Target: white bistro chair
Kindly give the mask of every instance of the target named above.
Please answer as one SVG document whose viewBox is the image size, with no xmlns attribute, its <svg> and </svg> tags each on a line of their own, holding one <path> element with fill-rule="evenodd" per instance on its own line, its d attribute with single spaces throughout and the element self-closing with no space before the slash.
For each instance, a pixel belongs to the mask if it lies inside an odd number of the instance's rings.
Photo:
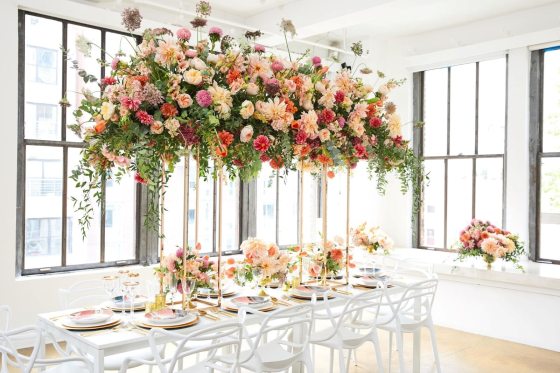
<svg viewBox="0 0 560 373">
<path fill-rule="evenodd" d="M 326 328 L 313 333 L 310 343 L 319 346 L 330 348 L 330 372 L 333 373 L 334 359 L 334 351 L 337 350 L 339 355 L 339 367 L 340 373 L 347 372 L 349 368 L 351 353 L 364 344 L 370 342 L 373 344 L 377 361 L 378 371 L 383 373 L 383 366 L 376 326 L 379 309 L 383 296 L 383 289 L 376 289 L 349 297 L 344 307 L 337 314 L 327 307 L 327 318 L 323 312 L 315 317 L 318 319 L 326 319 L 331 323 Z M 349 351 L 347 362 L 344 358 L 344 349 Z"/>
<path fill-rule="evenodd" d="M 151 329 L 149 336 L 150 345 L 156 359 L 144 360 L 131 357 L 124 360 L 119 373 L 124 373 L 132 366 L 145 365 L 150 367 L 158 366 L 160 373 L 170 373 L 174 372 L 187 373 L 205 373 L 213 371 L 233 373 L 237 371 L 243 331 L 243 326 L 235 321 L 227 324 L 220 324 L 202 329 L 186 335 L 162 329 Z M 165 341 L 173 340 L 177 346 L 173 355 L 167 358 L 162 358 L 156 353 Z M 196 357 L 196 363 L 183 369 L 184 360 L 190 357 Z"/>
<path fill-rule="evenodd" d="M 395 334 L 399 360 L 400 372 L 406 372 L 403 351 L 403 337 L 404 333 L 410 333 L 419 332 L 422 327 L 426 327 L 430 333 L 436 368 L 438 373 L 441 373 L 440 361 L 437 346 L 436 336 L 431 314 L 432 307 L 438 283 L 438 278 L 433 278 L 407 285 L 401 284 L 404 289 L 400 292 L 393 292 L 390 288 L 386 292 L 386 301 L 382 305 L 391 309 L 391 315 L 379 320 L 378 329 L 389 331 L 389 370 L 390 372 L 393 334 Z"/>
<path fill-rule="evenodd" d="M 86 357 L 69 353 L 60 347 L 54 338 L 48 338 L 48 342 L 53 346 L 60 356 L 59 358 L 47 359 L 40 357 L 44 350 L 47 337 L 42 330 L 34 326 L 29 326 L 0 333 L 0 350 L 2 357 L 2 362 L 1 373 L 8 373 L 8 367 L 17 368 L 19 372 L 28 373 L 35 369 L 39 369 L 45 373 L 88 373 L 93 371 L 93 367 L 90 361 Z M 20 353 L 17 349 L 18 340 L 28 340 L 28 338 L 33 338 L 34 342 L 31 354 L 27 355 Z"/>
</svg>

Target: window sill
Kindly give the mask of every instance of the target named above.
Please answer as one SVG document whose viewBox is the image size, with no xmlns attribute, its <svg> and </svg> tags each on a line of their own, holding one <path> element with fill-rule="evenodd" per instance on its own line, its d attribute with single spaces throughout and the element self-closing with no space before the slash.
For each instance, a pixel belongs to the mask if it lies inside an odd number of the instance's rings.
<svg viewBox="0 0 560 373">
<path fill-rule="evenodd" d="M 457 254 L 455 253 L 416 249 L 406 249 L 402 248 L 394 250 L 390 257 L 397 259 L 410 259 L 421 263 L 433 265 L 434 271 L 440 279 L 459 282 L 473 283 L 482 285 L 551 295 L 560 296 L 560 266 L 546 263 L 538 263 L 524 259 L 519 263 L 524 267 L 525 272 L 515 268 L 511 263 L 507 263 L 497 260 L 493 265 L 491 270 L 486 269 L 486 265 L 481 258 L 467 260 L 463 262 L 455 261 Z"/>
<path fill-rule="evenodd" d="M 33 281 L 48 278 L 48 279 L 67 278 L 80 277 L 86 279 L 93 277 L 98 277 L 100 278 L 105 275 L 114 274 L 119 271 L 124 269 L 137 272 L 143 275 L 146 270 L 153 274 L 153 268 L 155 265 L 144 266 L 139 264 L 132 264 L 134 265 L 129 265 L 106 267 L 100 268 L 84 269 L 68 271 L 55 272 L 36 274 L 21 275 L 16 277 L 16 281 Z"/>
</svg>

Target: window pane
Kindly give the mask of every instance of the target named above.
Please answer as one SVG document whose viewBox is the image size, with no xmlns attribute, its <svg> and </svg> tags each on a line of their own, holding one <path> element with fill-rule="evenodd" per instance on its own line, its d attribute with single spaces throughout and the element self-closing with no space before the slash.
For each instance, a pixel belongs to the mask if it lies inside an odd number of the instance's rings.
<svg viewBox="0 0 560 373">
<path fill-rule="evenodd" d="M 116 55 L 120 53 L 125 55 L 124 60 L 128 60 L 128 57 L 134 52 L 134 48 L 136 44 L 136 40 L 132 37 L 119 34 L 111 32 L 107 32 L 105 36 L 105 58 L 107 62 L 111 62 Z M 106 67 L 105 75 L 110 75 L 110 67 Z M 121 56 L 121 60 L 123 59 Z"/>
<path fill-rule="evenodd" d="M 223 243 L 222 250 L 239 250 L 239 205 L 239 179 L 232 181 L 226 175 L 223 193 L 223 204 L 222 241 Z"/>
<path fill-rule="evenodd" d="M 133 174 L 126 175 L 118 182 L 114 180 L 108 180 L 106 184 L 106 206 L 105 229 L 105 260 L 109 262 L 118 260 L 135 259 L 136 255 L 136 186 Z"/>
<path fill-rule="evenodd" d="M 448 162 L 447 213 L 447 248 L 457 241 L 460 232 L 472 218 L 472 170 L 473 160 L 469 159 L 450 159 Z"/>
<path fill-rule="evenodd" d="M 555 50 L 544 52 L 544 67 L 543 92 L 543 125 L 542 144 L 544 152 L 560 152 L 560 50 Z"/>
<path fill-rule="evenodd" d="M 276 242 L 276 197 L 277 183 L 276 173 L 268 164 L 264 164 L 256 181 L 257 185 L 256 198 L 256 219 L 257 225 L 256 230 L 256 234 L 259 239 L 271 242 Z"/>
<path fill-rule="evenodd" d="M 67 111 L 67 124 L 74 124 L 76 121 L 73 115 L 73 111 L 77 108 L 80 102 L 84 97 L 84 91 L 99 97 L 99 89 L 98 82 L 90 82 L 86 84 L 82 78 L 78 75 L 78 71 L 72 65 L 72 61 L 76 61 L 79 68 L 84 70 L 99 79 L 101 68 L 98 61 L 101 57 L 100 47 L 92 46 L 89 55 L 78 49 L 77 44 L 83 44 L 86 40 L 100 46 L 101 44 L 101 31 L 96 29 L 68 24 L 68 38 L 67 43 L 69 51 L 68 56 L 69 60 L 67 72 L 67 98 L 71 105 Z M 72 130 L 66 128 L 66 136 L 68 141 L 82 141 Z"/>
<path fill-rule="evenodd" d="M 540 202 L 540 231 L 539 256 L 544 259 L 556 260 L 560 260 L 560 250 L 558 250 L 558 232 L 560 229 L 560 158 L 543 158 L 541 164 L 541 179 Z"/>
<path fill-rule="evenodd" d="M 423 136 L 424 142 L 423 147 L 425 156 L 443 155 L 447 154 L 447 115 L 448 83 L 448 68 L 432 70 L 424 72 L 424 123 Z"/>
<path fill-rule="evenodd" d="M 451 67 L 450 98 L 450 154 L 454 155 L 459 154 L 474 154 L 475 124 L 476 81 L 476 64 L 470 64 L 460 65 Z"/>
<path fill-rule="evenodd" d="M 33 146 L 26 146 L 26 163 L 25 230 L 25 269 L 38 268 L 61 265 L 62 212 L 63 154 L 61 148 Z"/>
<path fill-rule="evenodd" d="M 488 220 L 498 226 L 502 226 L 502 213 L 503 191 L 503 158 L 483 158 L 476 160 L 476 202 L 475 217 L 482 220 Z"/>
<path fill-rule="evenodd" d="M 443 160 L 426 160 L 424 163 L 426 175 L 430 178 L 428 184 L 424 189 L 421 227 L 421 245 L 427 247 L 444 248 L 444 205 L 445 183 L 445 169 Z"/>
<path fill-rule="evenodd" d="M 384 198 L 377 193 L 375 178 L 370 178 L 367 169 L 367 162 L 359 162 L 355 169 L 352 171 L 350 188 L 351 192 L 350 206 L 351 210 L 350 212 L 351 220 L 350 225 L 352 229 L 364 222 L 372 223 L 369 225 L 377 225 L 377 218 L 379 215 L 380 210 L 376 202 L 380 198 Z"/>
<path fill-rule="evenodd" d="M 298 239 L 297 235 L 298 213 L 298 172 L 294 171 L 290 171 L 287 175 L 282 174 L 278 184 L 279 202 L 279 234 L 278 245 L 292 245 L 296 244 Z"/>
<path fill-rule="evenodd" d="M 80 211 L 76 212 L 73 204 L 72 197 L 80 201 L 82 200 L 82 193 L 81 189 L 75 187 L 75 183 L 70 178 L 68 181 L 68 191 L 67 214 L 68 218 L 67 237 L 67 264 L 70 265 L 90 263 L 99 263 L 100 259 L 100 210 L 98 205 L 94 201 L 94 217 L 87 232 L 87 237 L 83 240 L 80 224 L 78 220 L 82 214 Z M 70 175 L 72 171 L 77 165 L 80 158 L 80 149 L 69 148 L 68 153 L 68 174 Z"/>
<path fill-rule="evenodd" d="M 328 191 L 327 196 L 328 202 L 327 211 L 328 215 L 327 224 L 327 235 L 330 240 L 337 236 L 346 239 L 346 188 L 347 176 L 345 171 L 336 173 L 334 178 L 330 179 L 328 177 Z"/>
<path fill-rule="evenodd" d="M 319 234 L 322 228 L 322 224 L 319 212 L 320 196 L 319 191 L 320 179 L 315 177 L 306 171 L 303 175 L 304 179 L 303 196 L 303 239 L 304 243 L 318 242 L 320 238 Z"/>
<path fill-rule="evenodd" d="M 61 67 L 62 55 L 60 48 L 62 44 L 62 26 L 61 22 L 34 16 L 26 15 L 25 20 L 26 24 L 25 43 L 25 137 L 29 139 L 59 140 L 61 135 L 60 118 L 60 111 L 58 105 L 62 91 Z"/>
<path fill-rule="evenodd" d="M 478 154 L 503 154 L 504 150 L 505 124 L 506 102 L 506 58 L 500 58 L 479 63 L 479 86 L 478 131 Z"/>
</svg>

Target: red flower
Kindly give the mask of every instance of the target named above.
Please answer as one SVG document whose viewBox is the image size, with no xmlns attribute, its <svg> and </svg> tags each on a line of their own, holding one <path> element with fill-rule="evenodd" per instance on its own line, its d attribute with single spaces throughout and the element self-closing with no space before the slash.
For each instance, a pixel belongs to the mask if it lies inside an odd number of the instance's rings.
<svg viewBox="0 0 560 373">
<path fill-rule="evenodd" d="M 306 141 L 308 136 L 307 135 L 304 131 L 298 131 L 297 135 L 296 133 L 296 139 L 295 137 L 296 144 L 304 144 Z"/>
<path fill-rule="evenodd" d="M 172 104 L 168 103 L 164 103 L 160 108 L 160 110 L 163 116 L 167 118 L 175 116 L 178 114 L 178 111 L 176 107 Z"/>
<path fill-rule="evenodd" d="M 344 92 L 339 90 L 335 94 L 335 102 L 337 103 L 341 103 L 343 102 L 345 98 L 345 94 Z"/>
<path fill-rule="evenodd" d="M 367 151 L 365 147 L 361 144 L 356 144 L 354 147 L 354 149 L 358 158 L 367 158 Z"/>
<path fill-rule="evenodd" d="M 276 157 L 270 160 L 270 165 L 272 169 L 277 170 L 284 166 L 284 162 L 280 156 L 276 156 Z"/>
<path fill-rule="evenodd" d="M 101 85 L 105 86 L 110 85 L 116 84 L 117 82 L 117 80 L 113 77 L 109 76 L 101 79 Z"/>
<path fill-rule="evenodd" d="M 382 120 L 378 117 L 374 117 L 370 119 L 369 124 L 374 128 L 379 128 L 382 124 Z"/>
<path fill-rule="evenodd" d="M 259 158 L 262 162 L 268 162 L 271 158 L 265 154 L 263 153 L 262 153 Z"/>
<path fill-rule="evenodd" d="M 317 161 L 321 163 L 322 164 L 327 165 L 331 163 L 332 161 L 332 159 L 328 156 L 323 154 L 319 154 L 317 157 Z"/>
<path fill-rule="evenodd" d="M 223 130 L 225 131 L 220 131 L 218 134 L 218 136 L 222 145 L 223 145 L 226 147 L 232 144 L 234 139 L 233 134 L 230 133 L 230 132 Z"/>
<path fill-rule="evenodd" d="M 319 113 L 318 118 L 320 123 L 330 123 L 334 121 L 335 119 L 335 112 L 330 109 L 324 109 Z"/>
<path fill-rule="evenodd" d="M 367 113 L 368 117 L 372 117 L 376 114 L 377 108 L 375 104 L 374 103 L 367 105 Z"/>
<path fill-rule="evenodd" d="M 242 168 L 244 165 L 242 161 L 238 159 L 234 159 L 233 162 L 234 165 L 240 168 Z"/>
<path fill-rule="evenodd" d="M 403 141 L 402 136 L 399 135 L 393 138 L 392 139 L 395 146 L 399 147 L 401 146 Z"/>
<path fill-rule="evenodd" d="M 134 179 L 137 183 L 144 184 L 144 185 L 148 183 L 147 182 L 144 178 L 141 177 L 139 173 L 136 173 L 134 177 Z"/>
<path fill-rule="evenodd" d="M 262 153 L 266 152 L 270 146 L 270 142 L 269 138 L 263 135 L 259 135 L 253 142 L 253 145 L 254 149 Z"/>
<path fill-rule="evenodd" d="M 223 158 L 224 158 L 227 156 L 228 152 L 226 147 L 215 146 L 215 154 L 220 157 Z"/>
<path fill-rule="evenodd" d="M 342 250 L 338 249 L 333 249 L 330 253 L 332 259 L 338 262 L 338 261 L 342 260 L 343 256 L 343 254 Z"/>
<path fill-rule="evenodd" d="M 146 125 L 150 125 L 154 122 L 154 118 L 144 110 L 141 110 L 136 112 L 136 117 L 141 123 Z"/>
<path fill-rule="evenodd" d="M 330 169 L 327 173 L 327 177 L 331 179 L 335 177 L 335 173 L 331 170 Z"/>
</svg>

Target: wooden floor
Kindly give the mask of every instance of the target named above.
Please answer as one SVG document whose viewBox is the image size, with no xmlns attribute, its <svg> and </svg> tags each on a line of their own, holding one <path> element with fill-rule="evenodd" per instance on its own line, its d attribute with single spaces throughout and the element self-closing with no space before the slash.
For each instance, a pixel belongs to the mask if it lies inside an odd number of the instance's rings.
<svg viewBox="0 0 560 373">
<path fill-rule="evenodd" d="M 526 373 L 530 372 L 547 373 L 560 373 L 560 353 L 482 336 L 466 333 L 451 329 L 441 327 L 437 327 L 437 336 L 443 373 Z M 374 351 L 372 345 L 366 345 L 358 350 L 358 362 L 357 366 L 351 365 L 350 373 L 372 373 L 377 371 Z M 424 332 L 422 336 L 421 372 L 434 372 L 433 357 L 428 333 Z M 317 348 L 315 373 L 329 373 L 329 356 L 327 350 Z M 410 372 L 412 368 L 412 336 L 407 336 L 404 341 L 405 347 L 406 372 Z M 388 366 L 388 334 L 380 332 L 381 347 L 386 371 Z M 398 372 L 397 354 L 393 353 L 391 371 Z M 132 368 L 129 372 L 147 372 L 146 367 Z M 338 364 L 336 356 L 334 372 L 338 372 Z M 17 372 L 15 369 L 9 372 Z"/>
</svg>

